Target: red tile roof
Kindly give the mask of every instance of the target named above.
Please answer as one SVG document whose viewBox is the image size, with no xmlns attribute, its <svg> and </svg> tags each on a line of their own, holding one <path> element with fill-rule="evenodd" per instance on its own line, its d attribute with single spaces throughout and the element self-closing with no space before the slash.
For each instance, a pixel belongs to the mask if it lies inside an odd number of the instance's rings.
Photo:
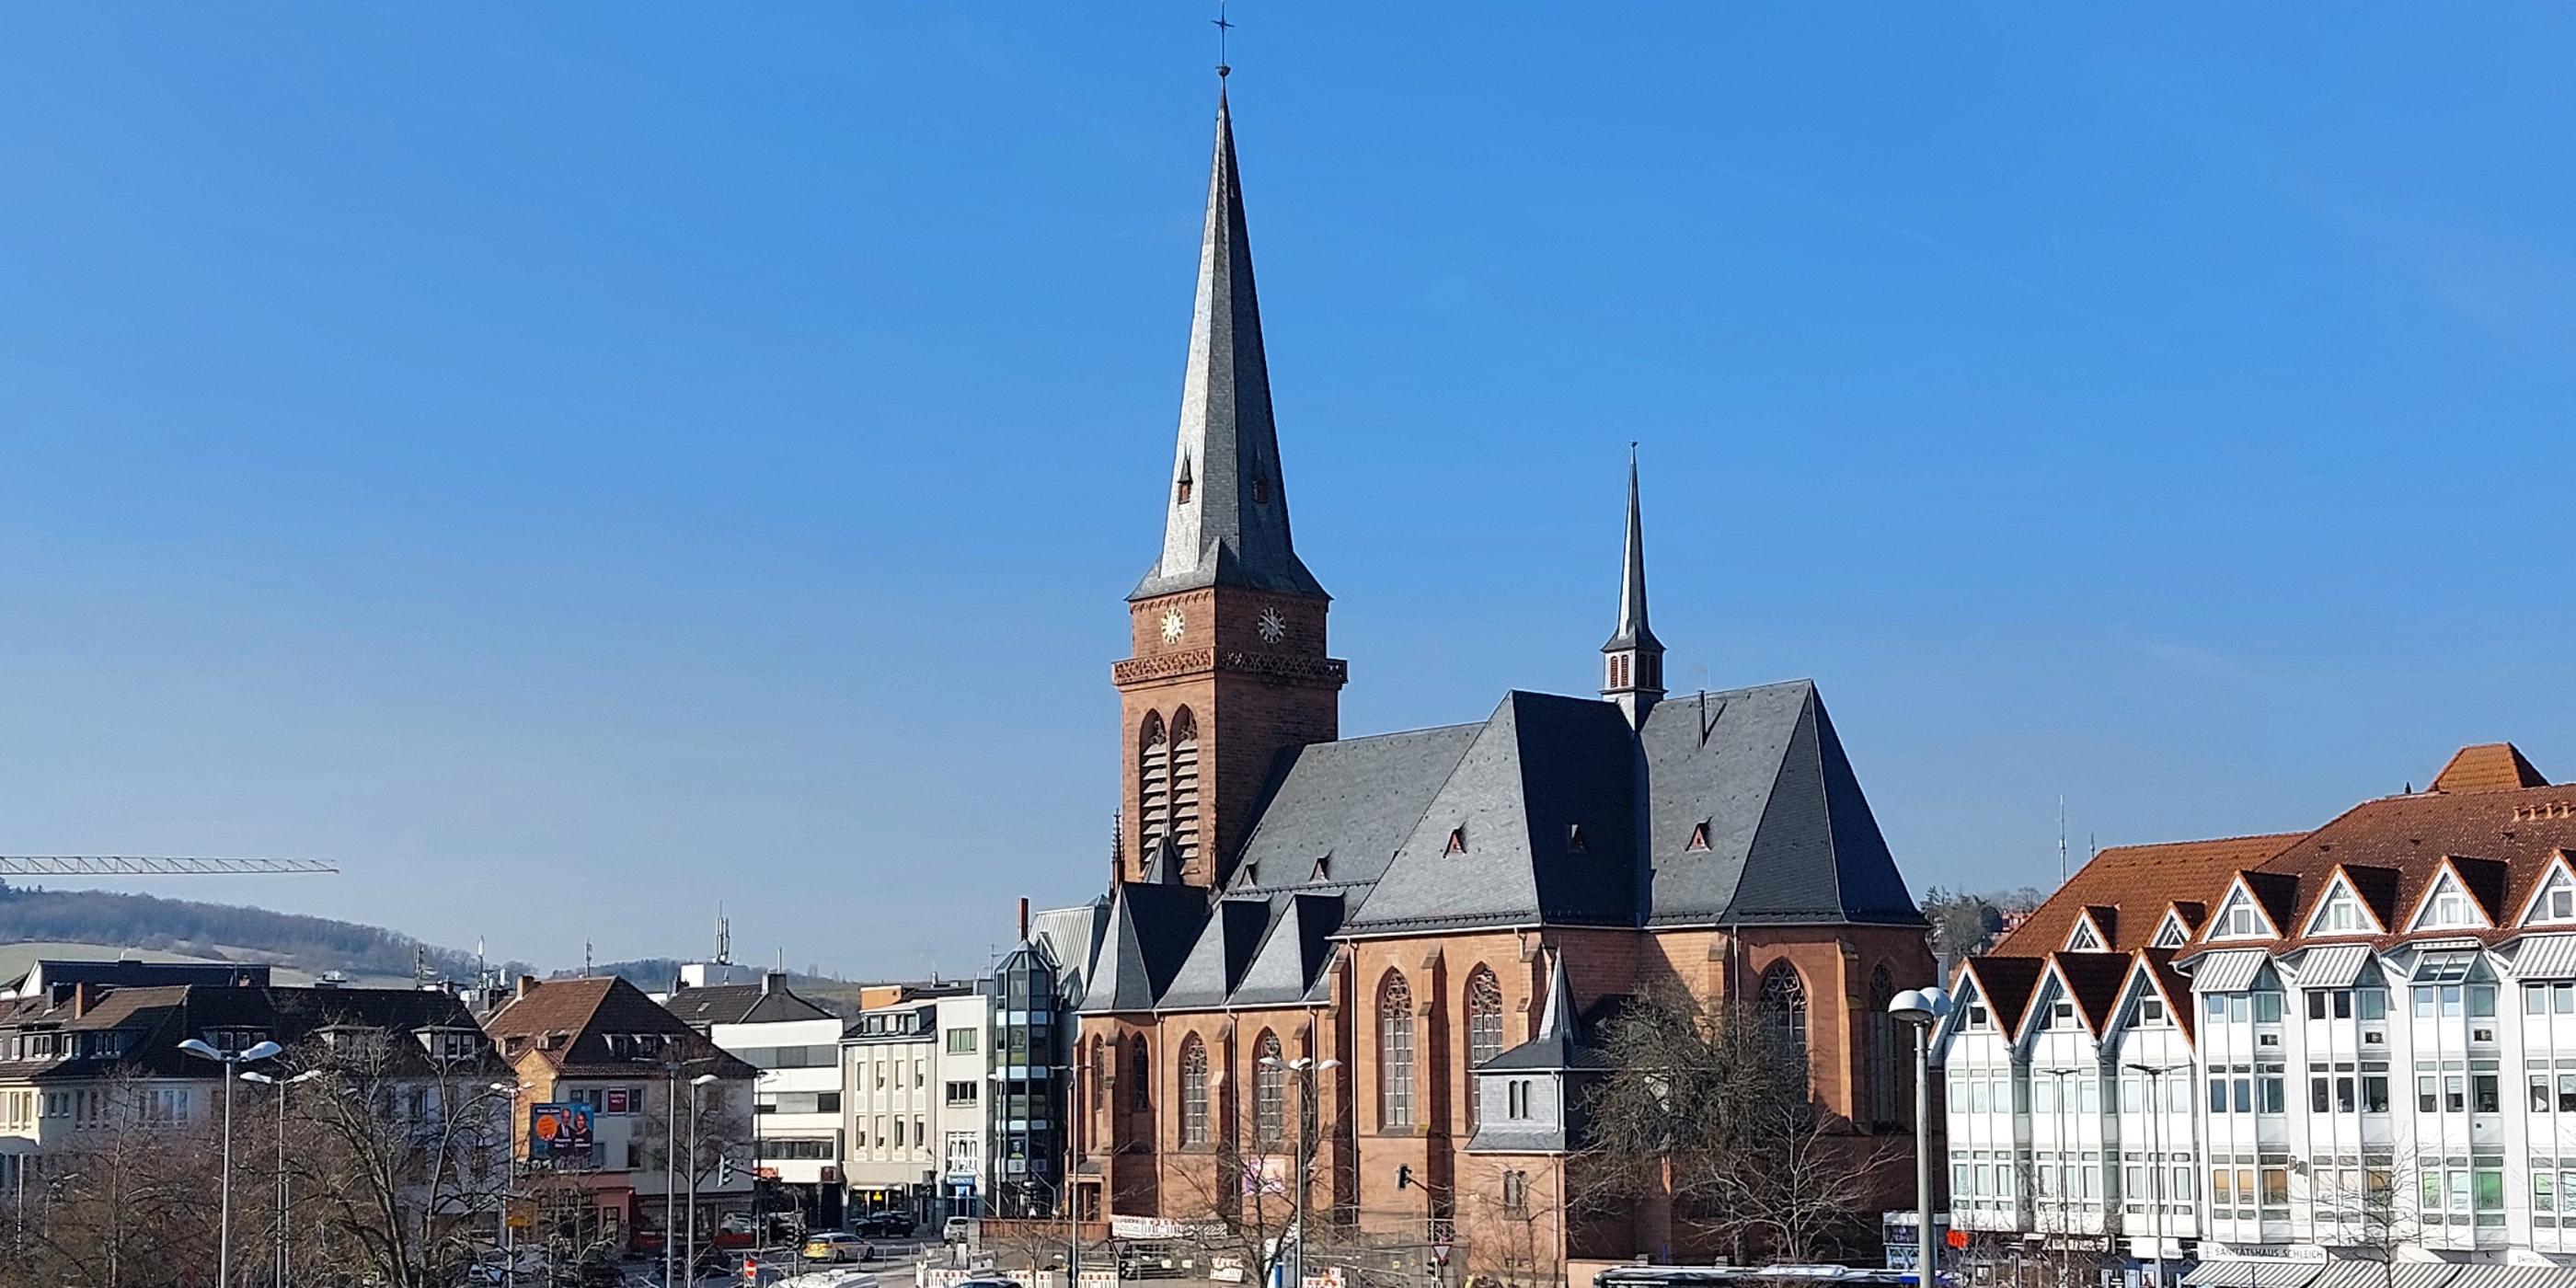
<svg viewBox="0 0 2576 1288">
<path fill-rule="evenodd" d="M 2234 872 L 2255 866 L 2303 837 L 2298 832 L 2197 841 L 2113 847 L 2102 850 L 1989 951 L 1990 956 L 2037 957 L 2061 950 L 2080 913 L 2089 906 L 2125 911 L 2104 929 L 2116 937 L 2105 949 L 2123 953 L 2149 945 L 2169 903 L 2193 901 L 2216 902 Z"/>
<path fill-rule="evenodd" d="M 2312 832 L 2115 848 L 2102 851 L 1993 949 L 1991 956 L 2038 958 L 2060 950 L 2078 917 L 2091 913 L 2117 935 L 2109 949 L 2124 952 L 2147 946 L 2167 906 L 2182 912 L 2198 932 L 2213 907 L 2239 873 L 2284 934 L 2275 949 L 2294 945 L 2339 868 L 2389 929 L 2382 947 L 2403 937 L 2405 923 L 2446 861 L 2499 928 L 2482 936 L 2497 941 L 2514 933 L 2513 922 L 2563 853 L 2576 853 L 2576 787 L 2551 786 L 2511 744 L 2489 744 L 2456 753 L 2431 791 L 2364 801 Z"/>
<path fill-rule="evenodd" d="M 2462 748 L 2439 773 L 2431 785 L 2433 791 L 2453 794 L 2489 790 L 2509 790 L 2549 786 L 2548 782 L 2512 744 L 2508 742 L 2474 745 Z"/>
</svg>

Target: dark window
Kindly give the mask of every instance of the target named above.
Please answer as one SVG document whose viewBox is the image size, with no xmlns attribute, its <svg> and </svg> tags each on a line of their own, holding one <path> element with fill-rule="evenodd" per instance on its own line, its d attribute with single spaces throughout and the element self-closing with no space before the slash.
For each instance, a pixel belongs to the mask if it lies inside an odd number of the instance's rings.
<svg viewBox="0 0 2576 1288">
<path fill-rule="evenodd" d="M 1378 1002 L 1379 1042 L 1380 1125 L 1383 1130 L 1407 1130 L 1413 1125 L 1414 1051 L 1414 1020 L 1409 987 L 1402 974 L 1390 971 L 1381 985 Z"/>
<path fill-rule="evenodd" d="M 1259 1142 L 1272 1143 L 1283 1139 L 1284 1121 L 1286 1067 L 1281 1045 L 1275 1034 L 1265 1031 L 1255 1043 L 1255 1132 Z"/>
<path fill-rule="evenodd" d="M 1182 1106 L 1182 1144 L 1189 1146 L 1203 1146 L 1209 1143 L 1208 1060 L 1204 1044 L 1194 1033 L 1185 1040 L 1180 1057 L 1180 1083 Z"/>
<path fill-rule="evenodd" d="M 1469 1064 L 1471 1071 L 1500 1054 L 1503 1048 L 1503 998 L 1497 979 L 1489 969 L 1480 965 L 1471 972 L 1465 990 L 1465 1004 L 1468 1034 Z M 1479 1119 L 1479 1107 L 1472 1093 L 1468 1098 L 1468 1121 L 1471 1131 Z"/>
<path fill-rule="evenodd" d="M 1807 1049 L 1807 998 L 1803 982 L 1794 968 L 1786 960 L 1773 964 L 1763 975 L 1759 991 L 1759 1008 L 1767 1031 L 1783 1053 L 1803 1066 Z"/>
</svg>

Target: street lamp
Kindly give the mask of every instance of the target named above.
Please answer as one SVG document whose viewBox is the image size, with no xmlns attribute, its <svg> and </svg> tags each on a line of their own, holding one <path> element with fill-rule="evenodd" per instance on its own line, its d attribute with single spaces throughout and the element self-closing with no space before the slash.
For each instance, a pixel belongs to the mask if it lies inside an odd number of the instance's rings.
<svg viewBox="0 0 2576 1288">
<path fill-rule="evenodd" d="M 1913 1027 L 1916 1034 L 1915 1140 L 1917 1158 L 1918 1282 L 1925 1288 L 1933 1288 L 1937 1263 L 1933 1204 L 1928 1083 L 1928 1057 L 1930 1033 L 1937 1022 L 1953 1008 L 1945 989 L 1934 986 L 1900 992 L 1889 1003 L 1889 1014 L 1896 1020 Z"/>
<path fill-rule="evenodd" d="M 276 1266 L 278 1288 L 285 1288 L 290 1280 L 291 1256 L 290 1228 L 291 1222 L 291 1182 L 285 1166 L 286 1149 L 287 1087 L 322 1076 L 322 1070 L 312 1069 L 284 1078 L 279 1078 L 255 1071 L 247 1071 L 240 1074 L 242 1080 L 275 1087 L 277 1091 L 276 1128 L 278 1223 Z"/>
<path fill-rule="evenodd" d="M 693 1284 L 696 1279 L 695 1240 L 698 1205 L 697 1187 L 698 1181 L 699 1129 L 703 1088 L 719 1079 L 716 1074 L 706 1073 L 693 1078 L 689 1084 L 691 1091 L 690 1136 L 688 1155 L 689 1208 L 687 1222 L 686 1262 L 684 1272 Z"/>
<path fill-rule="evenodd" d="M 262 1041 L 244 1050 L 223 1052 L 198 1037 L 179 1043 L 177 1049 L 190 1055 L 215 1061 L 225 1066 L 226 1075 L 223 1080 L 223 1137 L 219 1211 L 219 1260 L 217 1288 L 229 1288 L 229 1239 L 231 1204 L 233 1074 L 239 1065 L 268 1059 L 281 1053 L 283 1048 L 273 1041 Z"/>
<path fill-rule="evenodd" d="M 674 1261 L 676 1250 L 673 1239 L 678 1194 L 677 1173 L 678 1091 L 682 1069 L 695 1065 L 713 1063 L 715 1056 L 703 1056 L 684 1059 L 655 1060 L 638 1056 L 634 1063 L 657 1064 L 665 1071 L 668 1094 L 665 1100 L 666 1135 L 665 1152 L 665 1207 L 663 1225 L 663 1288 L 675 1288 Z"/>
<path fill-rule="evenodd" d="M 1301 1098 L 1299 1143 L 1296 1158 L 1296 1209 L 1291 1241 L 1294 1274 L 1284 1277 L 1289 1288 L 1295 1288 L 1303 1283 L 1306 1212 L 1310 1200 L 1312 1140 L 1316 1074 L 1321 1070 L 1337 1067 L 1342 1063 L 1336 1059 L 1316 1060 L 1311 1056 L 1287 1060 L 1274 1056 L 1261 1056 L 1258 1062 L 1262 1067 L 1289 1069 L 1299 1075 Z"/>
<path fill-rule="evenodd" d="M 502 1259 L 502 1282 L 506 1286 L 515 1284 L 516 1250 L 511 1220 L 517 1170 L 514 1140 L 503 1152 L 504 1181 L 501 1198 L 501 1225 L 498 1242 Z M 507 1098 L 506 1118 L 515 1107 L 518 1095 L 532 1089 L 532 1084 L 509 1081 L 495 1081 L 487 1084 L 487 1092 Z M 515 1123 L 505 1121 L 504 1128 L 515 1134 Z"/>
<path fill-rule="evenodd" d="M 2152 1282 L 2157 1288 L 2162 1288 L 2165 1276 L 2164 1254 L 2165 1236 L 2164 1228 L 2165 1206 L 2164 1189 L 2166 1165 L 2160 1139 L 2161 1119 L 2165 1110 L 2161 1079 L 2170 1073 L 2187 1071 L 2190 1066 L 2158 1066 L 2140 1062 L 2127 1064 L 2127 1068 L 2145 1075 L 2148 1096 L 2146 1106 L 2150 1136 L 2151 1192 L 2153 1199 L 2152 1227 L 2154 1242 L 2154 1274 Z"/>
</svg>

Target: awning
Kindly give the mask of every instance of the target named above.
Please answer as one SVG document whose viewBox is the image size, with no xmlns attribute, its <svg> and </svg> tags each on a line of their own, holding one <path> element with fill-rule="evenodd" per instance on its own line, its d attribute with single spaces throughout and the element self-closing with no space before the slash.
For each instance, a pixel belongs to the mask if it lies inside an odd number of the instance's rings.
<svg viewBox="0 0 2576 1288">
<path fill-rule="evenodd" d="M 2331 1260 L 2309 1288 L 2387 1288 L 2391 1280 L 2391 1268 L 2387 1263 L 2375 1260 L 2356 1260 Z"/>
<path fill-rule="evenodd" d="M 2554 1266 L 2469 1265 L 2459 1267 L 2456 1276 L 2449 1280 L 2444 1288 L 2576 1288 L 2576 1270 Z"/>
<path fill-rule="evenodd" d="M 2370 950 L 2364 945 L 2339 945 L 2309 950 L 2303 959 L 2299 973 L 2299 983 L 2302 988 L 2342 988 L 2354 986 L 2370 959 Z"/>
<path fill-rule="evenodd" d="M 2576 935 L 2557 934 L 2527 937 L 2513 958 L 2512 973 L 2521 980 L 2557 980 L 2576 979 Z"/>
<path fill-rule="evenodd" d="M 2462 1270 L 2459 1265 L 2447 1262 L 2400 1262 L 2392 1267 L 2390 1282 L 2391 1288 L 2443 1288 Z"/>
<path fill-rule="evenodd" d="M 2325 1263 L 2314 1260 L 2282 1258 L 2223 1258 L 2203 1261 L 2181 1281 L 2188 1288 L 2306 1288 L 2317 1276 Z"/>
<path fill-rule="evenodd" d="M 2261 949 L 2236 949 L 2213 952 L 2200 957 L 2191 972 L 2193 991 L 2226 993 L 2245 991 L 2251 988 L 2268 955 Z M 2313 1267 L 2316 1263 L 2303 1263 Z"/>
</svg>

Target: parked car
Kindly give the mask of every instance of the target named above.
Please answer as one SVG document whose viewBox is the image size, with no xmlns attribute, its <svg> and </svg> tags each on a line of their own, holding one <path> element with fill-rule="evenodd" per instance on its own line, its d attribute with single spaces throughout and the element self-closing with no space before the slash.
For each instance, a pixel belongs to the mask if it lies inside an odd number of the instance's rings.
<svg viewBox="0 0 2576 1288">
<path fill-rule="evenodd" d="M 910 1237 L 916 1223 L 909 1213 L 880 1212 L 861 1215 L 852 1224 L 853 1231 L 863 1237 L 870 1238 L 893 1239 Z"/>
<path fill-rule="evenodd" d="M 958 1216 L 952 1216 L 945 1221 L 942 1234 L 943 1241 L 952 1244 L 961 1244 L 968 1241 L 973 1229 L 973 1218 Z"/>
<path fill-rule="evenodd" d="M 809 1235 L 802 1248 L 802 1256 L 809 1261 L 841 1262 L 865 1260 L 868 1250 L 868 1243 L 857 1234 L 838 1232 L 824 1232 Z"/>
</svg>

